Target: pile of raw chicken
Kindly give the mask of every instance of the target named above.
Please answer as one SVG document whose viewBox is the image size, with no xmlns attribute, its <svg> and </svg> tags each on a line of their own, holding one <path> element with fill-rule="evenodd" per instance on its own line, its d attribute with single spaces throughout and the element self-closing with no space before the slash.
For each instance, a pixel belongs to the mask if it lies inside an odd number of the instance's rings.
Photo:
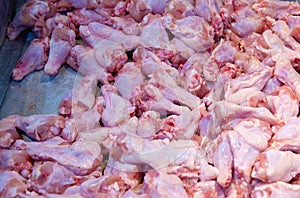
<svg viewBox="0 0 300 198">
<path fill-rule="evenodd" d="M 0 120 L 0 197 L 120 197 L 124 198 L 151 197 L 300 197 L 300 120 L 299 114 L 300 84 L 300 8 L 298 3 L 273 0 L 130 0 L 123 1 L 89 0 L 30 0 L 17 13 L 7 32 L 9 39 L 14 40 L 24 30 L 29 28 L 36 36 L 13 70 L 12 75 L 15 80 L 21 80 L 33 71 L 43 69 L 47 75 L 55 76 L 64 62 L 79 72 L 73 90 L 62 98 L 57 115 L 33 115 L 29 116 L 13 115 Z"/>
</svg>

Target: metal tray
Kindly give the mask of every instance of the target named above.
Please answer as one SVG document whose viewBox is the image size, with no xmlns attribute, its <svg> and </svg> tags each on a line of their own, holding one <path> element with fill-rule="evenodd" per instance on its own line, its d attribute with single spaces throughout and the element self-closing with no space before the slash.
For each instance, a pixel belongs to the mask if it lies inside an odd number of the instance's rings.
<svg viewBox="0 0 300 198">
<path fill-rule="evenodd" d="M 60 101 L 64 94 L 71 90 L 76 76 L 76 72 L 66 65 L 62 67 L 58 75 L 54 77 L 47 76 L 43 70 L 32 73 L 19 82 L 15 81 L 11 78 L 11 73 L 17 61 L 25 51 L 30 43 L 34 36 L 31 32 L 23 32 L 21 36 L 15 41 L 9 41 L 5 35 L 7 26 L 13 18 L 15 11 L 19 9 L 24 4 L 25 0 L 2 0 L 0 3 L 0 68 L 0 119 L 7 116 L 15 114 L 25 115 L 42 114 L 57 114 Z"/>
</svg>

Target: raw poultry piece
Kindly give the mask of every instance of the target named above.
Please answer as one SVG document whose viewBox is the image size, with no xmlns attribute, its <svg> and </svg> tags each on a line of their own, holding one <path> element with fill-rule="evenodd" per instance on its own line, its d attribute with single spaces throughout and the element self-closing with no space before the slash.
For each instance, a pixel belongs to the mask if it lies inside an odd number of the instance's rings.
<svg viewBox="0 0 300 198">
<path fill-rule="evenodd" d="M 202 181 L 206 181 L 211 180 L 216 178 L 218 174 L 218 169 L 209 164 L 204 152 L 195 141 L 189 140 L 174 140 L 170 142 L 168 139 L 160 139 L 156 140 L 145 140 L 139 142 L 140 146 L 135 148 L 140 148 L 134 152 L 126 153 L 124 151 L 119 160 L 123 163 L 132 164 L 137 165 L 145 171 L 151 169 L 159 170 L 160 169 L 169 173 L 177 175 L 183 179 L 192 180 L 199 179 Z M 152 159 L 157 156 L 160 160 L 154 161 Z M 185 172 L 189 170 L 190 174 Z"/>
<path fill-rule="evenodd" d="M 46 38 L 36 39 L 32 40 L 29 46 L 26 51 L 22 56 L 22 57 L 17 63 L 15 67 L 12 72 L 12 76 L 15 80 L 19 81 L 23 79 L 26 76 L 36 70 L 40 70 L 43 69 L 44 65 L 47 61 L 48 57 L 49 45 L 49 39 L 47 36 Z"/>
<path fill-rule="evenodd" d="M 80 1 L 76 0 L 50 0 L 54 3 L 58 10 L 68 10 L 72 8 L 83 8 L 92 9 L 97 7 L 99 3 L 99 0 L 84 0 Z"/>
<path fill-rule="evenodd" d="M 287 85 L 293 90 L 295 94 L 298 98 L 299 101 L 300 99 L 300 84 L 299 86 L 300 80 L 300 76 L 296 70 L 293 67 L 291 63 L 288 59 L 284 58 L 280 58 L 276 63 L 274 74 L 278 79 L 278 80 Z"/>
<path fill-rule="evenodd" d="M 124 47 L 121 44 L 114 41 L 109 40 L 105 40 L 102 42 L 94 48 L 93 47 L 93 52 L 96 60 L 98 64 L 105 68 L 106 71 L 110 73 L 117 72 L 122 68 L 128 59 L 127 55 L 126 55 Z"/>
<path fill-rule="evenodd" d="M 228 128 L 232 129 L 235 131 L 243 138 L 243 142 L 247 143 L 248 144 L 254 148 L 260 151 L 264 151 L 269 145 L 269 139 L 270 141 L 272 135 L 271 126 L 268 122 L 263 121 L 259 119 L 253 118 L 248 118 L 244 119 L 238 119 L 226 124 Z M 258 138 L 253 138 L 253 137 L 257 137 Z M 231 139 L 234 140 L 234 138 Z"/>
<path fill-rule="evenodd" d="M 231 150 L 231 147 L 229 139 L 228 132 L 223 131 L 222 133 L 217 139 L 214 146 L 214 150 L 212 158 L 213 158 L 214 166 L 220 170 L 221 170 L 218 175 L 217 177 L 217 181 L 220 186 L 224 187 L 228 187 L 230 184 L 232 179 L 233 171 L 232 167 L 233 165 L 233 154 Z"/>
<path fill-rule="evenodd" d="M 249 6 L 244 6 L 232 14 L 234 15 L 232 16 L 234 20 L 235 21 L 231 23 L 232 29 L 237 35 L 241 37 L 245 37 L 253 33 L 254 32 L 260 33 L 264 30 L 266 23 L 264 19 L 264 18 L 259 15 Z"/>
<path fill-rule="evenodd" d="M 65 121 L 63 117 L 55 115 L 33 115 L 31 116 L 25 117 L 19 116 L 16 118 L 16 122 L 15 127 L 21 130 L 27 135 L 32 138 L 39 141 L 43 141 L 51 138 L 56 136 L 60 134 L 62 130 L 65 126 Z"/>
<path fill-rule="evenodd" d="M 117 0 L 116 3 L 115 7 L 113 9 L 113 16 L 120 16 L 124 17 L 126 15 L 126 11 L 127 3 L 129 2 L 123 1 L 119 1 Z"/>
<path fill-rule="evenodd" d="M 155 86 L 151 84 L 145 84 L 147 85 L 142 84 L 142 85 L 138 87 L 134 90 L 131 98 L 130 99 L 131 103 L 137 108 L 136 112 L 139 116 L 143 111 L 153 110 L 159 112 L 160 114 L 164 116 L 168 114 L 169 113 L 179 115 L 186 111 L 190 111 L 188 107 L 175 104 L 164 96 L 160 89 Z"/>
<path fill-rule="evenodd" d="M 140 136 L 147 139 L 153 139 L 155 135 L 160 129 L 161 122 L 160 115 L 158 112 L 154 111 L 147 111 L 143 112 L 139 119 L 139 121 L 136 133 Z"/>
<path fill-rule="evenodd" d="M 30 27 L 34 27 L 34 25 L 40 21 L 42 22 L 51 17 L 55 15 L 56 9 L 54 5 L 50 2 L 38 0 L 31 0 L 24 4 L 24 5 L 20 11 L 18 11 L 13 21 L 8 28 L 7 34 L 10 40 L 15 40 L 23 30 L 25 30 Z"/>
<path fill-rule="evenodd" d="M 74 185 L 70 187 L 62 194 L 54 194 L 50 195 L 51 198 L 55 198 L 59 197 L 63 198 L 68 197 L 82 198 L 103 197 L 117 197 L 123 194 L 124 194 L 125 191 L 129 189 L 129 186 L 125 184 L 125 183 L 121 177 L 117 175 L 111 175 L 107 176 L 102 176 L 98 178 L 93 178 L 86 181 L 79 185 Z"/>
<path fill-rule="evenodd" d="M 294 117 L 287 120 L 285 125 L 281 127 L 274 131 L 274 135 L 272 139 L 274 142 L 273 141 L 273 146 L 276 148 L 280 148 L 280 150 L 285 151 L 291 151 L 297 153 L 299 153 L 300 139 L 299 133 L 300 119 L 296 117 Z"/>
<path fill-rule="evenodd" d="M 213 29 L 202 17 L 194 16 L 188 16 L 188 17 L 178 20 L 175 21 L 174 24 L 167 25 L 167 28 L 169 28 L 172 34 L 176 37 L 181 40 L 189 47 L 197 52 L 202 52 L 207 50 L 213 46 L 214 40 L 214 33 Z"/>
<path fill-rule="evenodd" d="M 252 177 L 260 180 L 264 182 L 274 182 L 279 181 L 288 182 L 292 179 L 298 174 L 300 170 L 298 165 L 300 160 L 300 156 L 290 151 L 280 151 L 275 149 L 269 148 L 271 149 L 268 149 L 264 152 L 260 154 L 254 166 L 252 173 Z"/>
<path fill-rule="evenodd" d="M 271 138 L 271 129 L 269 124 L 261 121 L 257 119 L 250 118 L 246 119 L 242 119 L 233 121 L 230 128 L 234 130 L 223 131 L 219 137 L 218 137 L 216 142 L 211 142 L 212 144 L 213 150 L 208 150 L 208 153 L 212 155 L 215 165 L 219 170 L 223 170 L 218 176 L 217 180 L 220 185 L 224 187 L 229 187 L 232 183 L 242 181 L 247 182 L 246 185 L 251 181 L 251 176 L 252 168 L 259 154 L 259 152 L 265 150 L 268 146 L 268 142 Z M 208 146 L 207 149 L 211 149 Z"/>
<path fill-rule="evenodd" d="M 75 24 L 71 21 L 70 17 L 67 16 L 59 13 L 56 13 L 53 17 L 49 18 L 45 21 L 38 21 L 34 26 L 32 29 L 32 31 L 37 37 L 42 38 L 48 37 L 51 36 L 52 33 L 55 28 L 62 25 L 67 27 L 77 32 Z"/>
<path fill-rule="evenodd" d="M 164 96 L 166 98 L 173 102 L 182 104 L 187 106 L 191 109 L 193 109 L 200 105 L 200 99 L 186 90 L 176 84 L 176 82 L 165 70 L 159 69 L 153 73 L 152 77 L 149 82 L 155 86 L 160 89 Z"/>
<path fill-rule="evenodd" d="M 79 29 L 80 35 L 85 42 L 87 44 L 91 47 L 95 47 L 101 45 L 101 46 L 106 45 L 105 41 L 107 40 L 116 42 L 117 44 L 122 46 L 125 50 L 131 50 L 135 48 L 136 48 L 139 43 L 139 37 L 134 35 L 127 35 L 122 32 L 118 30 L 116 30 L 109 26 L 96 22 L 92 22 L 85 25 L 81 25 Z"/>
<path fill-rule="evenodd" d="M 188 197 L 187 191 L 183 188 L 183 184 L 181 180 L 175 175 L 171 174 L 167 174 L 163 172 L 154 170 L 151 170 L 146 173 L 143 184 L 143 191 L 148 194 L 152 197 L 179 197 Z"/>
<path fill-rule="evenodd" d="M 27 187 L 25 181 L 25 179 L 20 175 L 17 172 L 5 170 L 6 171 L 0 171 L 0 196 L 3 197 L 16 197 L 20 194 L 24 193 L 27 191 Z"/>
<path fill-rule="evenodd" d="M 285 20 L 277 20 L 273 25 L 272 30 L 278 35 L 281 40 L 285 42 L 285 44 L 291 48 L 291 49 L 295 50 L 300 48 L 300 44 L 292 37 L 292 32 Z"/>
<path fill-rule="evenodd" d="M 119 0 L 115 0 L 109 1 L 110 2 L 103 0 L 101 0 L 99 1 L 102 6 L 106 8 L 115 8 L 118 4 L 120 1 Z"/>
<path fill-rule="evenodd" d="M 179 39 L 175 37 L 170 41 L 170 43 L 175 45 L 175 48 L 177 48 L 177 54 L 175 56 L 171 57 L 170 61 L 173 63 L 173 67 L 177 67 L 176 68 L 180 67 L 180 65 L 185 63 L 185 61 L 189 58 L 195 53 L 194 50 L 189 47 L 183 42 Z"/>
<path fill-rule="evenodd" d="M 17 116 L 9 116 L 0 120 L 0 148 L 9 148 L 17 139 L 21 139 L 21 137 L 17 131 L 15 125 L 16 127 L 16 122 Z"/>
<path fill-rule="evenodd" d="M 262 198 L 275 197 L 279 197 L 283 195 L 291 198 L 295 198 L 299 197 L 300 193 L 300 185 L 296 185 L 283 182 L 279 181 L 276 182 L 268 184 L 259 184 L 255 185 L 253 190 L 251 194 L 251 197 L 256 198 Z"/>
<path fill-rule="evenodd" d="M 100 164 L 102 159 L 101 149 L 97 143 L 84 141 L 85 140 L 79 140 L 71 144 L 59 137 L 57 137 L 41 142 L 26 142 L 22 140 L 18 140 L 15 144 L 14 147 L 21 149 L 27 152 L 33 159 L 38 160 L 46 160 L 55 161 L 61 165 L 65 166 L 67 169 L 71 170 L 74 174 L 79 175 L 85 175 L 90 173 L 96 170 Z"/>
<path fill-rule="evenodd" d="M 144 18 L 143 17 L 152 12 L 152 13 L 157 14 L 162 14 L 164 11 L 167 5 L 168 0 L 161 0 L 163 1 L 155 0 L 130 0 L 127 5 L 126 11 L 128 11 L 131 17 L 135 19 L 138 22 L 142 22 L 140 21 Z"/>
<path fill-rule="evenodd" d="M 74 114 L 69 118 L 66 118 L 65 127 L 62 131 L 61 136 L 62 137 L 72 143 L 81 132 L 90 131 L 99 127 L 100 127 L 101 114 L 102 114 L 104 106 L 104 101 L 103 97 L 98 97 L 96 100 L 95 106 L 91 109 L 80 113 Z"/>
<path fill-rule="evenodd" d="M 73 89 L 68 93 L 66 95 L 62 100 L 60 104 L 60 108 L 59 111 L 61 115 L 71 116 L 82 112 L 85 111 L 92 109 L 95 103 L 95 97 L 97 90 L 97 80 L 94 76 L 90 76 L 88 75 L 84 77 L 79 77 L 75 80 Z"/>
<path fill-rule="evenodd" d="M 116 89 L 114 86 L 109 85 L 105 85 L 101 87 L 102 94 L 104 97 L 104 105 L 105 107 L 102 114 L 102 121 L 105 127 L 106 126 L 110 126 L 108 127 L 117 126 L 130 118 L 133 113 L 134 113 L 135 109 L 127 99 L 123 98 L 117 94 Z"/>
<path fill-rule="evenodd" d="M 275 1 L 270 0 L 266 0 L 264 1 L 260 1 L 254 2 L 254 3 L 251 7 L 257 12 L 258 12 L 260 16 L 267 16 L 271 17 L 275 19 L 280 19 L 284 17 L 285 15 L 290 14 L 295 15 L 299 15 L 299 3 L 295 2 L 286 2 L 277 0 Z"/>
<path fill-rule="evenodd" d="M 261 91 L 267 82 L 272 76 L 273 69 L 271 67 L 265 66 L 258 71 L 257 71 L 250 74 L 243 74 L 233 79 L 229 79 L 225 84 L 224 91 L 226 92 L 224 93 L 225 99 L 229 99 L 233 95 L 239 90 L 247 88 L 254 88 Z"/>
<path fill-rule="evenodd" d="M 114 29 L 120 30 L 124 33 L 130 35 L 140 35 L 140 30 L 141 28 L 137 22 L 131 17 L 127 15 L 123 17 L 111 17 L 112 23 L 113 23 L 112 26 Z"/>
<path fill-rule="evenodd" d="M 268 109 L 270 109 L 268 105 L 267 98 L 268 97 L 266 94 L 254 87 L 250 87 L 248 88 L 244 88 L 239 90 L 235 93 L 231 95 L 230 95 L 226 98 L 228 102 L 231 102 L 240 105 L 244 106 L 257 107 L 264 107 Z M 238 97 L 238 96 L 242 96 L 243 97 Z"/>
<path fill-rule="evenodd" d="M 178 70 L 173 67 L 165 62 L 162 61 L 153 51 L 143 47 L 139 47 L 134 51 L 133 56 L 133 60 L 139 64 L 140 64 L 141 69 L 144 76 L 145 75 L 147 77 L 151 77 L 151 76 L 156 70 L 161 68 L 162 69 L 167 71 L 172 77 L 172 78 L 176 79 L 178 75 Z"/>
<path fill-rule="evenodd" d="M 32 158 L 24 151 L 20 150 L 16 150 L 0 149 L 0 170 L 9 170 L 18 172 L 19 174 L 25 178 L 28 178 L 32 170 L 33 162 Z"/>
<path fill-rule="evenodd" d="M 137 127 L 138 125 L 138 121 L 136 117 L 133 117 L 126 121 L 126 122 L 114 127 L 101 127 L 88 131 L 80 133 L 79 136 L 80 137 L 86 141 L 94 142 L 101 146 L 102 149 L 103 147 L 103 153 L 108 153 L 113 147 L 117 147 L 117 146 L 124 152 L 129 153 L 139 151 L 141 146 L 143 145 L 143 139 L 136 134 Z M 111 154 L 114 155 L 114 151 L 116 154 L 121 150 L 112 150 Z M 129 143 L 132 141 L 136 142 L 133 144 Z"/>
<path fill-rule="evenodd" d="M 221 39 L 221 40 L 214 50 L 212 51 L 212 55 L 214 59 L 215 59 L 217 63 L 221 64 L 228 63 L 233 63 L 234 59 L 235 61 L 235 56 L 238 50 L 237 49 L 235 46 L 235 43 L 231 41 L 226 41 L 223 39 Z"/>
<path fill-rule="evenodd" d="M 105 176 L 116 175 L 120 176 L 126 185 L 130 186 L 130 188 L 134 188 L 135 187 L 141 183 L 142 173 L 141 171 L 140 173 L 138 166 L 134 165 L 124 164 L 117 161 L 110 157 L 104 170 L 104 174 Z"/>
<path fill-rule="evenodd" d="M 268 64 L 270 65 L 274 65 L 274 62 L 280 62 L 283 57 L 288 60 L 293 61 L 296 59 L 299 59 L 299 54 L 297 50 L 293 50 L 285 45 L 284 41 L 283 41 L 275 34 L 270 30 L 267 30 L 263 32 L 262 37 L 264 39 L 258 39 L 257 42 L 258 43 L 255 48 L 259 51 L 261 51 L 266 56 L 264 62 L 269 62 Z M 270 63 L 272 60 L 273 64 L 271 63 Z M 266 60 L 266 59 L 270 59 L 271 60 Z"/>
<path fill-rule="evenodd" d="M 108 26 L 111 22 L 105 17 L 99 14 L 92 10 L 82 9 L 76 9 L 72 11 L 67 13 L 67 15 L 70 19 L 74 25 L 78 26 L 78 27 L 82 25 L 87 25 L 91 23 L 92 22 L 97 22 L 103 24 L 108 24 Z"/>
<path fill-rule="evenodd" d="M 91 130 L 100 126 L 100 120 L 104 105 L 104 101 L 103 97 L 96 97 L 97 90 L 97 86 L 98 80 L 93 76 L 86 76 L 82 78 L 77 77 L 80 80 L 76 80 L 73 90 L 64 97 L 60 104 L 59 110 L 60 114 L 67 117 L 65 120 L 65 126 L 61 133 L 61 137 L 68 141 L 73 142 L 76 138 L 78 134 L 83 131 L 87 131 Z"/>
<path fill-rule="evenodd" d="M 227 197 L 250 197 L 251 192 L 250 187 L 250 186 L 247 182 L 242 180 L 243 179 L 238 178 L 234 178 L 234 180 L 233 180 L 228 188 L 224 189 L 224 196 Z"/>
<path fill-rule="evenodd" d="M 128 62 L 130 63 L 126 63 L 123 68 L 119 71 L 117 76 L 115 80 L 115 84 L 114 84 L 116 87 L 121 96 L 127 99 L 129 99 L 132 97 L 132 93 L 135 88 L 140 85 L 144 82 L 144 77 L 141 71 L 141 68 L 139 64 L 136 64 L 132 62 Z"/>
<path fill-rule="evenodd" d="M 192 138 L 193 136 L 197 131 L 199 121 L 202 117 L 202 113 L 206 111 L 205 110 L 204 104 L 201 104 L 200 106 L 196 108 L 191 111 L 182 111 L 180 115 L 171 115 L 163 119 L 161 123 L 162 127 L 158 133 L 157 132 L 156 138 L 161 139 L 167 138 L 172 139 L 185 139 L 187 140 Z"/>
<path fill-rule="evenodd" d="M 83 176 L 78 176 L 63 166 L 58 164 L 57 162 L 45 161 L 47 162 L 35 162 L 32 173 L 30 175 L 28 185 L 30 190 L 33 190 L 39 193 L 44 194 L 48 194 L 55 193 L 60 194 L 64 192 L 68 187 L 75 185 L 77 185 L 90 178 Z"/>
<path fill-rule="evenodd" d="M 48 75 L 53 76 L 57 74 L 59 70 L 62 65 L 66 61 L 67 57 L 71 51 L 72 48 L 75 44 L 75 34 L 73 30 L 67 27 L 61 26 L 57 26 L 53 31 L 51 36 L 50 43 L 49 55 L 48 60 L 44 68 L 45 73 Z"/>
<path fill-rule="evenodd" d="M 105 54 L 104 60 L 108 58 L 107 63 L 110 65 L 103 65 L 97 61 L 96 57 L 95 50 L 89 47 L 85 47 L 81 45 L 77 45 L 73 47 L 67 60 L 68 65 L 69 65 L 83 75 L 91 75 L 96 77 L 101 83 L 105 84 L 112 80 L 113 80 L 113 76 L 109 73 L 107 73 L 105 66 L 110 67 L 110 66 L 114 67 L 110 59 L 109 54 Z M 121 55 L 122 58 L 123 56 L 126 60 L 126 57 Z"/>
<path fill-rule="evenodd" d="M 208 197 L 216 197 L 220 198 L 225 196 L 224 193 L 223 189 L 220 187 L 216 181 L 205 181 L 203 182 L 197 182 L 193 187 L 186 189 L 189 195 L 193 197 L 203 198 Z"/>
<path fill-rule="evenodd" d="M 221 36 L 223 33 L 223 22 L 221 17 L 220 14 L 222 5 L 223 7 L 223 3 L 222 1 L 214 0 L 196 0 L 195 3 L 195 14 L 198 16 L 202 17 L 208 22 L 209 22 L 214 29 L 214 31 L 217 36 Z"/>
<path fill-rule="evenodd" d="M 187 59 L 187 60 L 184 64 L 180 72 L 179 78 L 179 82 L 182 87 L 186 89 L 193 94 L 197 96 L 203 97 L 209 91 L 208 89 L 206 80 L 204 76 L 205 71 L 204 70 L 206 69 L 204 65 L 206 64 L 208 57 L 209 59 L 209 54 L 207 53 L 195 53 Z"/>
<path fill-rule="evenodd" d="M 222 124 L 222 120 L 225 121 L 229 121 L 238 118 L 254 118 L 262 120 L 274 125 L 278 123 L 278 120 L 267 108 L 263 107 L 250 107 L 238 105 L 222 100 L 224 101 L 221 101 L 217 102 L 210 106 L 209 110 L 210 110 L 217 116 L 217 120 L 221 122 Z"/>
<path fill-rule="evenodd" d="M 169 37 L 165 28 L 163 25 L 163 22 L 161 18 L 155 16 L 149 15 L 147 15 L 145 21 L 148 21 L 147 22 L 144 26 L 141 31 L 140 41 L 140 45 L 146 48 L 151 48 L 156 55 L 162 60 L 168 59 L 175 55 L 177 52 L 174 45 L 171 43 Z"/>
<path fill-rule="evenodd" d="M 165 13 L 167 14 L 171 14 L 174 18 L 179 19 L 181 19 L 188 16 L 194 15 L 195 10 L 194 3 L 192 0 L 183 0 L 185 1 L 177 0 L 171 0 L 170 2 L 169 0 L 165 9 Z"/>
<path fill-rule="evenodd" d="M 299 101 L 297 97 L 290 87 L 284 85 L 280 87 L 273 93 L 273 94 L 267 97 L 268 104 L 272 113 L 274 113 L 275 116 L 284 121 L 297 116 L 299 112 Z M 289 109 L 288 111 L 286 110 Z"/>
</svg>

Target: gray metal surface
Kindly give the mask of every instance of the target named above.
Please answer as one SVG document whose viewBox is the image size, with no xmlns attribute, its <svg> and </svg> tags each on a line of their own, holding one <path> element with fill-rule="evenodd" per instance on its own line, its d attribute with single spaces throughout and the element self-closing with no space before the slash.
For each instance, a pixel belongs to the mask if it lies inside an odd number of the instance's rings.
<svg viewBox="0 0 300 198">
<path fill-rule="evenodd" d="M 6 38 L 0 49 L 0 100 L 0 108 L 6 93 L 7 89 L 9 85 L 10 81 L 11 72 L 21 54 L 25 39 L 23 35 L 20 38 L 15 41 L 10 41 Z"/>
<path fill-rule="evenodd" d="M 11 72 L 17 61 L 25 51 L 33 38 L 32 33 L 28 33 L 26 39 L 23 35 L 16 41 L 9 41 L 6 39 L 0 53 L 0 70 L 1 74 L 0 81 L 0 119 L 7 116 L 15 114 L 25 115 L 42 114 L 57 114 L 59 104 L 63 95 L 70 91 L 73 87 L 73 84 L 77 73 L 66 65 L 62 67 L 58 75 L 54 77 L 47 76 L 43 70 L 32 73 L 19 82 L 15 81 L 11 78 Z"/>
<path fill-rule="evenodd" d="M 57 114 L 59 104 L 64 94 L 70 91 L 73 87 L 74 80 L 76 76 L 76 72 L 67 66 L 64 66 L 60 71 L 58 75 L 54 77 L 49 77 L 42 71 L 35 72 L 29 75 L 21 82 L 11 81 L 2 104 L 0 111 L 0 118 L 6 117 L 6 116 L 14 114 L 26 115 L 41 114 Z"/>
<path fill-rule="evenodd" d="M 25 0 L 0 0 L 0 77 L 0 119 L 9 115 L 16 114 L 27 115 L 52 113 L 57 114 L 58 106 L 63 95 L 71 90 L 77 73 L 67 66 L 64 66 L 56 77 L 50 77 L 44 74 L 43 70 L 35 72 L 29 75 L 21 81 L 17 82 L 11 79 L 11 72 L 17 61 L 25 51 L 33 38 L 32 33 L 27 34 L 25 31 L 16 41 L 10 41 L 4 36 L 6 31 L 7 25 L 12 19 L 17 10 L 27 1 Z"/>
</svg>

